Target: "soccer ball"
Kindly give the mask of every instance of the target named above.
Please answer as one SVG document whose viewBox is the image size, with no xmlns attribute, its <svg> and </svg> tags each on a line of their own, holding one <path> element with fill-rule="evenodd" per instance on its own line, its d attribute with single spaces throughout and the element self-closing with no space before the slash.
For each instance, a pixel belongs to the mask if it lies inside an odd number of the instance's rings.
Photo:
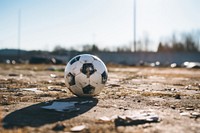
<svg viewBox="0 0 200 133">
<path fill-rule="evenodd" d="M 69 90 L 74 94 L 78 96 L 82 96 L 85 97 L 90 96 L 94 96 L 100 93 L 102 89 L 105 85 L 107 81 L 108 75 L 107 69 L 102 60 L 97 57 L 93 55 L 87 54 L 81 54 L 83 55 L 78 55 L 71 59 L 68 63 L 65 69 L 65 73 L 64 77 L 65 79 L 65 83 Z"/>
</svg>

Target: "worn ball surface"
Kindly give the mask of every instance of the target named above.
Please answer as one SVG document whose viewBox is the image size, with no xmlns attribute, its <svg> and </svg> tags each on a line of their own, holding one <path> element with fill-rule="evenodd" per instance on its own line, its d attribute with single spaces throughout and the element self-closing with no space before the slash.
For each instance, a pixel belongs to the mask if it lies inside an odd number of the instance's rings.
<svg viewBox="0 0 200 133">
<path fill-rule="evenodd" d="M 99 94 L 104 87 L 107 81 L 108 75 L 107 69 L 105 65 L 102 60 L 97 57 L 93 55 L 87 54 L 81 54 L 83 55 L 78 55 L 71 59 L 68 63 L 65 69 L 65 73 L 64 77 L 65 79 L 65 83 L 69 90 L 74 94 L 78 96 L 84 96 L 82 97 L 93 96 Z"/>
</svg>

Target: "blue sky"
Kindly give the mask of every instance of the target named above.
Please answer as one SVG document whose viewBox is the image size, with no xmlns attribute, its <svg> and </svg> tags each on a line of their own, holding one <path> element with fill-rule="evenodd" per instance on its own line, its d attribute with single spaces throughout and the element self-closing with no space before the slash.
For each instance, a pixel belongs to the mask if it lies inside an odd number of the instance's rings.
<svg viewBox="0 0 200 133">
<path fill-rule="evenodd" d="M 32 50 L 52 50 L 57 44 L 67 48 L 73 47 L 80 50 L 84 44 L 96 44 L 101 48 L 107 47 L 111 48 L 119 46 L 131 46 L 133 39 L 133 0 L 0 0 L 0 48 L 18 48 L 18 12 L 21 11 L 20 46 L 21 49 Z M 150 50 L 156 50 L 159 41 L 166 37 L 170 36 L 175 32 L 188 32 L 200 29 L 200 18 L 199 14 L 200 10 L 200 0 L 137 0 L 137 40 L 142 39 L 147 35 L 151 40 L 149 47 Z"/>
</svg>

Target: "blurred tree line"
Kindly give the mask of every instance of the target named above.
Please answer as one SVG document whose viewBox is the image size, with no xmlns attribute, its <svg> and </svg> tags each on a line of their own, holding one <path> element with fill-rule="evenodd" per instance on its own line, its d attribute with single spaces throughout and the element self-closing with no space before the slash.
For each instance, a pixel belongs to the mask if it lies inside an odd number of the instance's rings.
<svg viewBox="0 0 200 133">
<path fill-rule="evenodd" d="M 172 37 L 168 38 L 165 38 L 165 41 L 161 41 L 158 45 L 157 50 L 157 52 L 199 52 L 200 50 L 200 31 L 195 31 L 197 32 L 187 33 L 177 34 L 173 34 Z M 98 51 L 107 52 L 131 52 L 132 50 L 132 43 L 131 43 L 127 45 L 122 45 L 110 48 L 107 47 L 107 48 L 100 49 L 96 44 L 88 44 L 82 45 L 80 49 L 75 48 L 65 49 L 67 48 L 63 47 L 60 45 L 55 46 L 55 47 L 52 52 L 54 54 L 63 55 L 61 54 L 66 54 L 66 51 L 76 52 L 80 51 L 85 52 L 100 52 Z M 150 51 L 151 46 L 150 45 L 151 40 L 149 38 L 147 34 L 145 35 L 137 41 L 137 52 L 145 52 Z"/>
<path fill-rule="evenodd" d="M 182 36 L 179 36 L 175 34 L 172 35 L 171 39 L 167 39 L 169 40 L 164 43 L 162 42 L 159 43 L 158 47 L 157 52 L 172 52 L 170 51 L 179 52 L 196 52 L 200 51 L 199 48 L 200 48 L 199 44 L 200 46 L 200 32 L 198 31 L 199 32 L 189 33 L 184 33 L 180 35 Z"/>
</svg>

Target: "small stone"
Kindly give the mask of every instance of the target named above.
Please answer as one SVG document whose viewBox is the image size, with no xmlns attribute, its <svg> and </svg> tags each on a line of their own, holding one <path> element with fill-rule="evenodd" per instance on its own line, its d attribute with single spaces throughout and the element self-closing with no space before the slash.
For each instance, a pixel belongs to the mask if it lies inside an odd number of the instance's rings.
<svg viewBox="0 0 200 133">
<path fill-rule="evenodd" d="M 154 106 L 159 106 L 159 104 L 157 103 L 155 103 Z"/>
<path fill-rule="evenodd" d="M 51 79 L 52 78 L 56 78 L 58 76 L 54 74 L 50 74 Z"/>
<path fill-rule="evenodd" d="M 65 125 L 62 123 L 60 122 L 56 124 L 54 128 L 53 126 L 53 130 L 56 131 L 63 131 L 65 129 Z"/>
<path fill-rule="evenodd" d="M 84 125 L 78 125 L 80 126 L 75 126 L 70 129 L 70 131 L 75 132 L 79 132 L 85 129 L 87 127 Z"/>
<path fill-rule="evenodd" d="M 123 108 L 125 107 L 122 106 L 118 107 L 118 109 L 125 109 Z"/>
<path fill-rule="evenodd" d="M 14 95 L 16 96 L 23 96 L 23 93 L 18 93 L 16 94 Z"/>
<path fill-rule="evenodd" d="M 171 88 L 171 91 L 175 91 L 176 89 L 175 88 Z"/>
<path fill-rule="evenodd" d="M 173 105 L 169 106 L 173 109 L 175 109 L 177 108 Z"/>
<path fill-rule="evenodd" d="M 104 116 L 102 117 L 100 117 L 99 120 L 101 122 L 110 122 L 111 120 L 111 118 Z"/>
<path fill-rule="evenodd" d="M 181 99 L 181 98 L 180 94 L 176 94 L 174 97 L 176 98 L 174 99 Z"/>
<path fill-rule="evenodd" d="M 185 109 L 187 110 L 194 110 L 194 108 L 189 107 L 187 108 Z"/>
<path fill-rule="evenodd" d="M 191 85 L 187 85 L 189 86 L 185 86 L 185 89 L 190 90 L 191 89 Z"/>
<path fill-rule="evenodd" d="M 7 96 L 6 95 L 2 95 L 2 98 L 7 98 Z"/>
<path fill-rule="evenodd" d="M 118 116 L 118 117 L 114 119 L 114 122 L 116 127 L 121 126 L 126 126 L 137 125 L 135 126 L 142 124 L 158 122 L 160 121 L 159 115 L 158 117 L 156 114 L 152 113 L 144 113 L 142 114 L 135 115 L 122 116 Z"/>
<path fill-rule="evenodd" d="M 9 76 L 19 76 L 19 74 L 11 73 L 10 72 Z"/>
<path fill-rule="evenodd" d="M 3 109 L 6 111 L 4 112 L 9 112 L 10 109 L 8 108 Z"/>
<path fill-rule="evenodd" d="M 199 118 L 200 117 L 200 113 L 196 112 L 192 112 L 191 114 L 193 118 Z"/>
<path fill-rule="evenodd" d="M 121 96 L 121 92 L 116 92 L 117 97 L 118 96 Z"/>
<path fill-rule="evenodd" d="M 111 87 L 120 87 L 120 85 L 118 84 L 110 84 Z"/>
<path fill-rule="evenodd" d="M 188 112 L 183 112 L 179 114 L 182 116 L 190 116 L 190 113 Z"/>
</svg>

